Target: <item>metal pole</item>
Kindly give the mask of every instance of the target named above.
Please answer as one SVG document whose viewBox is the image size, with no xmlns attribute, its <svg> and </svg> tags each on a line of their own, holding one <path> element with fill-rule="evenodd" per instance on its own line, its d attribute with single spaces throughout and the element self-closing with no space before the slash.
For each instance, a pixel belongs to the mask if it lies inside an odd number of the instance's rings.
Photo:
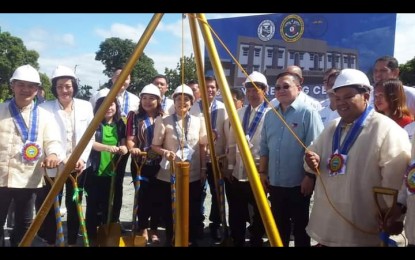
<svg viewBox="0 0 415 260">
<path fill-rule="evenodd" d="M 230 121 L 234 131 L 238 147 L 241 153 L 242 160 L 247 171 L 250 184 L 266 230 L 271 246 L 281 246 L 283 245 L 277 228 L 274 220 L 264 191 L 257 171 L 255 163 L 250 153 L 249 147 L 235 108 L 229 88 L 213 39 L 204 14 L 197 14 L 201 31 L 205 41 L 211 63 L 214 70 L 226 109 L 228 112 Z"/>
<path fill-rule="evenodd" d="M 175 236 L 175 247 L 188 247 L 189 243 L 189 178 L 190 162 L 177 162 L 176 165 L 176 201 Z"/>
</svg>

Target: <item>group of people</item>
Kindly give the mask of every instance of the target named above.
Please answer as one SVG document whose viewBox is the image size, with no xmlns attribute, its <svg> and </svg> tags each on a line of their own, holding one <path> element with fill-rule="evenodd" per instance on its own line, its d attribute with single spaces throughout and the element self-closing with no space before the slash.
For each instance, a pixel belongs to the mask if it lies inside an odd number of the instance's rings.
<svg viewBox="0 0 415 260">
<path fill-rule="evenodd" d="M 267 78 L 261 72 L 253 71 L 244 82 L 246 93 L 237 88 L 231 89 L 234 104 L 262 184 L 270 202 L 271 210 L 284 246 L 288 246 L 292 234 L 295 246 L 311 247 L 311 238 L 321 246 L 376 246 L 380 244 L 379 231 L 394 234 L 393 227 L 405 216 L 405 232 L 410 246 L 415 244 L 414 221 L 415 163 L 415 149 L 413 143 L 415 100 L 415 89 L 404 86 L 399 79 L 399 67 L 395 58 L 386 56 L 376 60 L 373 72 L 373 87 L 365 73 L 355 69 L 328 69 L 324 75 L 323 84 L 329 98 L 321 103 L 302 92 L 303 80 L 301 67 L 290 66 L 275 78 L 275 99 L 269 102 L 264 97 L 269 86 Z M 161 243 L 157 229 L 163 223 L 166 229 L 166 238 L 162 246 L 173 246 L 175 234 L 172 201 L 172 187 L 175 181 L 174 162 L 190 161 L 189 190 L 189 246 L 197 246 L 204 229 L 205 199 L 208 185 L 212 196 L 209 230 L 213 240 L 221 240 L 223 225 L 229 225 L 233 246 L 246 246 L 245 238 L 249 229 L 249 246 L 263 246 L 264 227 L 225 106 L 217 97 L 218 84 L 214 76 L 204 76 L 211 129 L 207 130 L 198 82 L 193 80 L 174 89 L 171 99 L 167 97 L 168 79 L 163 75 L 158 75 L 136 95 L 128 91 L 131 79 L 128 74 L 117 95 L 76 164 L 66 184 L 67 246 L 76 246 L 80 223 L 76 205 L 82 197 L 82 190 L 87 191 L 86 228 L 91 245 L 99 246 L 97 229 L 103 224 L 119 222 L 123 196 L 123 180 L 128 159 L 131 155 L 132 180 L 138 192 L 137 232 L 150 243 Z M 34 209 L 38 210 L 49 192 L 54 179 L 66 163 L 109 92 L 109 88 L 100 89 L 87 101 L 77 99 L 78 81 L 72 69 L 59 65 L 53 72 L 51 89 L 55 99 L 45 101 L 41 98 L 35 98 L 41 85 L 39 73 L 28 64 L 16 69 L 10 80 L 14 98 L 0 105 L 0 133 L 3 137 L 0 146 L 0 215 L 0 242 L 4 246 L 4 227 L 10 204 L 14 202 L 14 226 L 10 240 L 11 246 L 17 246 L 31 223 Z M 57 229 L 54 210 L 51 209 L 37 234 L 50 246 L 56 245 Z M 207 131 L 213 132 L 215 155 L 227 157 L 220 167 L 224 176 L 224 182 L 215 180 Z M 399 190 L 397 203 L 392 203 L 389 196 L 381 197 L 378 210 L 373 194 L 374 186 Z M 229 223 L 222 223 L 218 186 L 224 184 L 229 210 Z M 123 69 L 115 69 L 112 79 L 114 84 Z M 314 196 L 311 214 L 309 209 L 312 195 Z"/>
</svg>

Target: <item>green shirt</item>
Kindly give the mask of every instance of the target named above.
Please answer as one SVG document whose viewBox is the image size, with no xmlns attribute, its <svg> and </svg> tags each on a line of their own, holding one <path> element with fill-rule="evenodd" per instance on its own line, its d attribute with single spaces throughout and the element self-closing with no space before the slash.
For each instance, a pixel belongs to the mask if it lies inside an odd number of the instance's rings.
<svg viewBox="0 0 415 260">
<path fill-rule="evenodd" d="M 110 152 L 105 151 L 101 151 L 100 154 L 100 163 L 97 176 L 112 176 L 112 175 L 114 171 L 113 166 L 111 162 L 111 160 L 113 156 Z M 116 124 L 105 124 L 102 129 L 102 144 L 113 146 L 118 144 L 118 139 L 117 128 Z"/>
</svg>

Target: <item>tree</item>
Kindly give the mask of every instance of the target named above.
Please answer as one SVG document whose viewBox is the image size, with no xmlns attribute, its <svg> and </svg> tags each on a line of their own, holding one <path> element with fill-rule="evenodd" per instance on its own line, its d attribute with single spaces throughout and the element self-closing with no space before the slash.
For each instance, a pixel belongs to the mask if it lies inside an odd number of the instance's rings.
<svg viewBox="0 0 415 260">
<path fill-rule="evenodd" d="M 185 57 L 180 58 L 180 60 L 177 64 L 177 66 L 175 70 L 165 68 L 165 74 L 166 76 L 169 80 L 169 91 L 166 93 L 170 94 L 173 92 L 176 87 L 182 84 L 186 84 L 189 80 L 196 79 L 197 79 L 197 76 L 195 60 L 195 59 L 192 53 L 190 57 L 183 56 Z M 184 68 L 184 70 L 181 69 Z"/>
<path fill-rule="evenodd" d="M 91 87 L 93 86 L 85 85 L 82 86 L 79 86 L 78 95 L 77 93 L 77 98 L 83 99 L 88 101 L 92 95 L 92 94 L 90 90 L 94 89 Z"/>
<path fill-rule="evenodd" d="M 415 56 L 413 59 L 408 61 L 407 63 L 399 65 L 400 71 L 400 79 L 403 83 L 404 85 L 415 86 Z"/>
<path fill-rule="evenodd" d="M 113 37 L 107 39 L 100 44 L 99 49 L 96 53 L 95 60 L 101 61 L 105 67 L 104 74 L 111 77 L 115 69 L 124 67 L 124 66 L 134 51 L 135 45 L 131 40 L 127 39 L 123 40 L 117 37 Z M 129 91 L 135 94 L 138 94 L 144 86 L 150 83 L 152 78 L 158 73 L 154 67 L 154 61 L 143 53 L 134 67 L 131 73 L 131 84 Z M 110 82 L 105 84 L 110 85 Z"/>
<path fill-rule="evenodd" d="M 40 74 L 41 84 L 43 88 L 45 91 L 45 98 L 46 100 L 55 99 L 55 98 L 52 92 L 51 91 L 51 82 L 47 74 L 43 73 L 38 73 Z"/>
<path fill-rule="evenodd" d="M 38 61 L 39 55 L 36 51 L 27 49 L 20 38 L 12 36 L 9 32 L 0 32 L 0 100 L 4 100 L 8 98 L 12 95 L 9 81 L 15 69 L 20 66 L 25 64 L 29 64 L 38 69 L 39 67 Z"/>
</svg>

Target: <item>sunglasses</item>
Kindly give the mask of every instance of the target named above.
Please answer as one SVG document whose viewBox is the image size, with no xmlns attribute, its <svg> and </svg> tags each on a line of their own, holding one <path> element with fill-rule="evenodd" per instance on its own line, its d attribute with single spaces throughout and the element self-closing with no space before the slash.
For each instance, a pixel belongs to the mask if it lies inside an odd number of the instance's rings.
<svg viewBox="0 0 415 260">
<path fill-rule="evenodd" d="M 276 86 L 275 89 L 276 91 L 280 91 L 282 89 L 287 90 L 292 86 L 288 85 L 285 85 L 281 87 L 280 86 Z"/>
</svg>

